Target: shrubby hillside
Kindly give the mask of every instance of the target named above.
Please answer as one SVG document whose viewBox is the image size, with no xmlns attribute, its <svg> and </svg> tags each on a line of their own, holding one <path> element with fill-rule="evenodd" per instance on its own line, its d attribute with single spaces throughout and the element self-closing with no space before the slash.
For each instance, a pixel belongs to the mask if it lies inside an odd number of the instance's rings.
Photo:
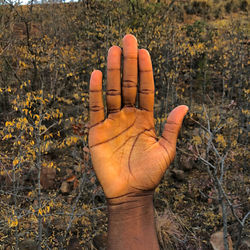
<svg viewBox="0 0 250 250">
<path fill-rule="evenodd" d="M 156 191 L 155 200 L 158 236 L 162 249 L 219 249 L 218 244 L 224 244 L 227 249 L 247 249 L 250 245 L 248 224 L 249 208 L 249 54 L 249 0 L 144 1 L 140 0 L 116 1 L 97 0 L 63 4 L 59 3 L 28 4 L 24 6 L 14 5 L 7 0 L 0 5 L 0 201 L 0 249 L 101 249 L 105 247 L 107 222 L 105 197 L 92 169 L 88 146 L 88 83 L 92 69 L 100 69 L 106 76 L 106 58 L 109 47 L 113 45 L 121 45 L 121 39 L 128 32 L 136 36 L 140 47 L 148 49 L 152 58 L 156 88 L 155 121 L 157 134 L 161 134 L 162 128 L 170 110 L 180 104 L 188 105 L 190 110 L 184 122 L 177 148 L 177 156 Z"/>
</svg>

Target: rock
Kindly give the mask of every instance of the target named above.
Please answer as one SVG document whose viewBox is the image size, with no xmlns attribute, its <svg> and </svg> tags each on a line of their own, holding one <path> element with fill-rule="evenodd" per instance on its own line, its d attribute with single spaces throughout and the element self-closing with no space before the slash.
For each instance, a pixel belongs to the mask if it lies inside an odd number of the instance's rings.
<svg viewBox="0 0 250 250">
<path fill-rule="evenodd" d="M 246 237 L 242 239 L 242 244 L 241 244 L 244 250 L 244 247 L 248 248 L 246 249 L 250 249 L 250 238 L 248 237 Z"/>
<path fill-rule="evenodd" d="M 65 181 L 63 181 L 61 185 L 60 189 L 63 194 L 69 193 L 70 188 L 69 187 L 69 183 Z"/>
<path fill-rule="evenodd" d="M 40 182 L 43 188 L 44 189 L 48 189 L 53 187 L 55 182 L 56 173 L 56 169 L 51 167 L 42 167 L 41 174 Z"/>
<path fill-rule="evenodd" d="M 180 158 L 180 164 L 181 168 L 185 171 L 187 171 L 191 170 L 194 166 L 194 161 L 192 157 L 190 156 L 182 155 Z"/>
<path fill-rule="evenodd" d="M 68 168 L 66 168 L 66 174 L 68 175 L 72 175 L 73 171 L 72 169 Z"/>
<path fill-rule="evenodd" d="M 89 153 L 90 152 L 88 147 L 84 146 L 86 147 L 83 147 L 83 151 L 86 153 Z"/>
<path fill-rule="evenodd" d="M 38 200 L 36 198 L 33 202 L 33 206 L 35 209 L 38 208 Z"/>
<path fill-rule="evenodd" d="M 32 250 L 37 249 L 37 246 L 35 241 L 31 239 L 26 239 L 22 241 L 19 245 L 19 249 L 22 250 Z"/>
<path fill-rule="evenodd" d="M 81 247 L 79 239 L 75 238 L 71 238 L 73 239 L 70 239 L 69 244 L 67 247 L 67 250 L 82 250 L 83 248 Z"/>
<path fill-rule="evenodd" d="M 175 178 L 179 181 L 183 181 L 185 179 L 185 175 L 183 170 L 174 169 L 170 172 L 172 172 L 174 178 Z"/>
<path fill-rule="evenodd" d="M 67 197 L 67 203 L 70 204 L 72 203 L 73 197 L 74 196 L 70 195 Z"/>
<path fill-rule="evenodd" d="M 54 230 L 60 231 L 64 231 L 66 230 L 68 225 L 68 221 L 65 220 L 67 219 L 57 218 L 53 218 L 49 224 L 48 226 L 48 230 L 52 232 L 56 231 Z"/>
<path fill-rule="evenodd" d="M 217 232 L 211 235 L 210 242 L 214 250 L 225 250 L 224 245 L 223 233 L 224 232 L 220 231 L 218 232 Z M 228 242 L 229 250 L 233 250 L 231 237 L 228 234 Z"/>
</svg>

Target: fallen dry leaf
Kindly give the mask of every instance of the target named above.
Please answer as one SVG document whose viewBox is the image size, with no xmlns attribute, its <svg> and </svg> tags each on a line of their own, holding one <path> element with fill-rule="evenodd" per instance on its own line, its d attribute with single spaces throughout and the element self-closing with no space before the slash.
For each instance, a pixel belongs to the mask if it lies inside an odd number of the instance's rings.
<svg viewBox="0 0 250 250">
<path fill-rule="evenodd" d="M 60 189 L 62 193 L 69 193 L 69 186 L 68 182 L 64 181 L 63 181 L 61 185 Z"/>
<path fill-rule="evenodd" d="M 75 181 L 76 177 L 75 175 L 71 176 L 65 180 L 67 181 L 65 182 L 71 182 Z"/>
</svg>

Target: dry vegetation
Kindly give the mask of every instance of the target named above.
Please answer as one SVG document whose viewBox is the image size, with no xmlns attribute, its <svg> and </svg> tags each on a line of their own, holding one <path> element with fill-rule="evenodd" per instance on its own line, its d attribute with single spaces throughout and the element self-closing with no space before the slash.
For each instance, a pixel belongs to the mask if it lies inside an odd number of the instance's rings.
<svg viewBox="0 0 250 250">
<path fill-rule="evenodd" d="M 249 211 L 249 103 L 249 22 L 248 17 L 249 1 L 242 0 L 150 1 L 107 1 L 103 0 L 64 4 L 50 4 L 19 6 L 8 3 L 0 6 L 0 205 L 0 249 L 102 249 L 105 245 L 105 235 L 107 223 L 105 198 L 93 171 L 87 143 L 88 125 L 88 82 L 92 69 L 101 69 L 105 75 L 107 49 L 113 44 L 120 45 L 123 35 L 130 32 L 137 37 L 140 47 L 147 48 L 152 56 L 156 89 L 155 121 L 157 133 L 160 134 L 168 112 L 178 104 L 187 104 L 191 109 L 184 122 L 177 148 L 177 156 L 156 191 L 155 201 L 158 235 L 162 249 L 213 249 L 210 240 L 212 234 L 221 230 L 231 239 L 222 243 L 231 250 L 231 241 L 235 249 L 246 249 L 249 244 L 249 230 L 247 226 Z"/>
</svg>

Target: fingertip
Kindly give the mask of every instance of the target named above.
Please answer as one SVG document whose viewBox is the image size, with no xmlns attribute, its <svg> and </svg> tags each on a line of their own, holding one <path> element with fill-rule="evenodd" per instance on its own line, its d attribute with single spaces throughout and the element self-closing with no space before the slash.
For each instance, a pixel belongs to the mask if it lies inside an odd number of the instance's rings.
<svg viewBox="0 0 250 250">
<path fill-rule="evenodd" d="M 139 49 L 139 53 L 138 51 L 139 57 L 139 66 L 140 70 L 144 71 L 148 71 L 152 70 L 152 65 L 151 58 L 149 52 L 145 49 Z"/>
<path fill-rule="evenodd" d="M 123 39 L 123 42 L 132 41 L 132 42 L 136 41 L 137 43 L 137 40 L 135 36 L 131 34 L 126 34 Z"/>
<path fill-rule="evenodd" d="M 181 105 L 172 110 L 170 114 L 169 115 L 168 120 L 169 122 L 173 121 L 177 123 L 181 124 L 184 117 L 188 111 L 189 110 L 188 106 L 184 105 Z"/>
<path fill-rule="evenodd" d="M 118 46 L 113 46 L 109 49 L 108 53 L 107 64 L 107 69 L 112 69 L 112 70 L 116 69 L 120 69 L 121 67 L 121 57 L 122 51 L 120 47 Z"/>
<path fill-rule="evenodd" d="M 150 62 L 151 65 L 151 58 L 149 52 L 145 49 L 139 49 L 138 52 L 138 56 L 140 61 L 139 62 L 141 63 L 146 62 L 146 63 Z"/>
<path fill-rule="evenodd" d="M 90 89 L 93 90 L 101 90 L 102 88 L 102 72 L 99 70 L 94 70 L 91 75 L 90 82 Z"/>
<path fill-rule="evenodd" d="M 150 55 L 148 51 L 149 50 L 143 49 L 139 49 L 139 52 L 140 56 L 149 56 Z"/>
<path fill-rule="evenodd" d="M 184 111 L 183 112 L 187 113 L 189 111 L 189 107 L 185 105 L 180 105 L 179 108 L 180 108 Z"/>
<path fill-rule="evenodd" d="M 108 54 L 113 53 L 111 54 L 117 53 L 119 55 L 121 52 L 121 48 L 119 46 L 113 45 L 113 46 L 109 48 L 108 53 Z"/>
<path fill-rule="evenodd" d="M 189 108 L 188 106 L 184 105 L 180 105 L 178 106 L 175 108 L 174 108 L 172 112 L 179 112 L 177 113 L 182 112 L 184 113 L 185 111 L 185 113 L 188 112 Z"/>
<path fill-rule="evenodd" d="M 93 70 L 92 74 L 90 75 L 93 77 L 97 77 L 100 76 L 98 77 L 102 76 L 102 72 L 99 70 Z"/>
<path fill-rule="evenodd" d="M 130 34 L 128 34 L 124 36 L 123 41 L 123 49 L 126 50 L 130 51 L 131 48 L 134 54 L 135 52 L 134 50 L 136 50 L 136 55 L 138 53 L 137 48 L 137 39 L 135 38 L 136 37 Z"/>
</svg>

